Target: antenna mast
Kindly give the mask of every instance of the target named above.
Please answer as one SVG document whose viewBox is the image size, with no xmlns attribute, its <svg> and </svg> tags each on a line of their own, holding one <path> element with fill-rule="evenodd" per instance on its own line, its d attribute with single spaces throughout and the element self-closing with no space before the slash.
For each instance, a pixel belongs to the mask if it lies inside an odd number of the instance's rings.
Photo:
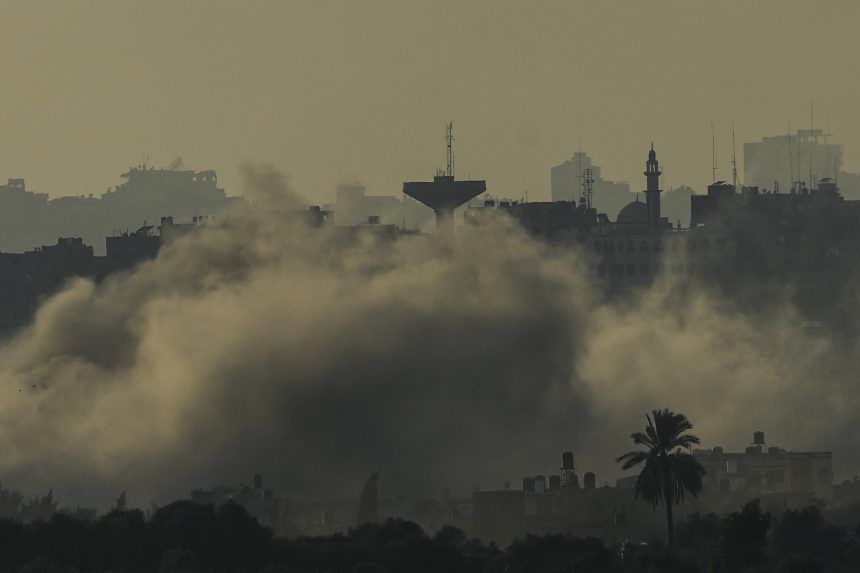
<svg viewBox="0 0 860 573">
<path fill-rule="evenodd" d="M 715 142 L 715 137 L 713 121 L 711 118 L 710 124 L 711 122 L 712 142 L 712 182 L 716 182 L 716 171 L 717 165 L 716 165 Z"/>
<path fill-rule="evenodd" d="M 454 139 L 453 134 L 453 122 L 449 122 L 446 132 L 447 156 L 447 169 L 446 174 L 453 178 L 454 176 L 454 166 L 455 168 L 454 160 L 453 143 Z"/>
<path fill-rule="evenodd" d="M 810 100 L 810 126 L 809 149 L 809 189 L 813 189 L 813 157 L 814 153 L 813 138 L 815 139 L 815 144 L 817 144 L 817 137 L 814 137 L 814 125 L 813 104 Z"/>
<path fill-rule="evenodd" d="M 788 146 L 789 163 L 790 171 L 790 186 L 791 192 L 794 192 L 795 187 L 794 172 L 794 164 L 792 155 L 791 140 L 791 132 L 790 121 L 788 124 L 787 138 Z"/>
<path fill-rule="evenodd" d="M 827 112 L 826 117 L 825 129 L 824 138 L 824 142 L 826 154 L 825 169 L 824 177 L 829 178 L 830 170 L 830 151 L 828 142 L 829 130 L 830 125 L 829 122 L 829 112 Z"/>
<path fill-rule="evenodd" d="M 737 193 L 737 186 L 738 178 L 737 180 L 736 158 L 735 139 L 735 135 L 734 126 L 732 126 L 732 142 L 733 146 L 732 159 L 732 168 L 733 184 Z"/>
<path fill-rule="evenodd" d="M 796 157 L 796 169 L 798 188 L 801 188 L 803 184 L 802 180 L 801 161 L 801 143 L 800 130 L 799 128 L 796 138 L 797 142 Z"/>
<path fill-rule="evenodd" d="M 578 185 L 581 189 L 583 187 L 582 176 L 583 176 L 582 163 L 582 138 L 580 135 L 579 140 L 579 148 L 576 155 L 577 159 L 577 173 Z"/>
<path fill-rule="evenodd" d="M 591 168 L 586 168 L 583 173 L 583 197 L 585 200 L 586 208 L 591 209 L 592 208 L 593 188 L 593 174 Z"/>
</svg>

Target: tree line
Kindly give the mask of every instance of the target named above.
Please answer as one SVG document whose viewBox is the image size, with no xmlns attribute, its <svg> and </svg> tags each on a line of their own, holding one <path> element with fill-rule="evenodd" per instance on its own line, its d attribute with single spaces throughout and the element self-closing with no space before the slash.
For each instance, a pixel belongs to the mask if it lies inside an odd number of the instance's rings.
<svg viewBox="0 0 860 573">
<path fill-rule="evenodd" d="M 10 519 L 0 519 L 0 571 L 29 573 L 142 572 L 357 573 L 523 573 L 540 571 L 586 573 L 834 573 L 860 570 L 860 505 L 833 515 L 828 521 L 816 507 L 787 511 L 777 516 L 763 513 L 755 500 L 741 510 L 723 517 L 696 514 L 676 524 L 676 548 L 659 539 L 642 543 L 616 542 L 558 534 L 521 536 L 505 548 L 467 536 L 463 531 L 447 525 L 430 536 L 415 523 L 399 519 L 364 524 L 343 533 L 325 536 L 285 538 L 276 536 L 233 502 L 218 507 L 181 500 L 157 509 L 147 517 L 140 509 L 115 509 L 93 520 L 58 512 L 49 519 L 27 523 Z M 832 521 L 854 523 L 849 527 Z"/>
</svg>

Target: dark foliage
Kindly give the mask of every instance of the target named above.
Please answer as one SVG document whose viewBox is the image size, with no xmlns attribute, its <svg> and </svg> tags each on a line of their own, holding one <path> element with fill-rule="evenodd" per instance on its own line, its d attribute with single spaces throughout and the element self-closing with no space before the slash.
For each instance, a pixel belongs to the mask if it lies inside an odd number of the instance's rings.
<svg viewBox="0 0 860 573">
<path fill-rule="evenodd" d="M 773 534 L 773 549 L 780 554 L 797 553 L 824 557 L 832 554 L 837 548 L 840 542 L 841 532 L 839 528 L 826 523 L 817 507 L 809 507 L 798 510 L 788 510 L 775 522 Z"/>
<path fill-rule="evenodd" d="M 646 415 L 647 423 L 643 432 L 636 432 L 631 435 L 634 444 L 641 448 L 621 455 L 616 461 L 622 462 L 625 470 L 642 465 L 635 487 L 635 496 L 643 498 L 655 507 L 661 503 L 665 505 L 669 546 L 674 549 L 675 537 L 672 506 L 684 501 L 686 491 L 695 497 L 703 488 L 702 479 L 706 471 L 690 452 L 692 446 L 700 442 L 698 437 L 687 432 L 694 427 L 684 415 L 663 408 Z"/>
<path fill-rule="evenodd" d="M 768 531 L 771 526 L 771 515 L 762 513 L 758 499 L 744 505 L 741 511 L 729 514 L 723 520 L 721 526 L 721 536 L 719 542 L 719 553 L 717 559 L 720 571 L 732 572 L 745 570 L 763 563 Z"/>
<path fill-rule="evenodd" d="M 290 538 L 275 537 L 238 505 L 228 504 L 219 508 L 180 501 L 154 510 L 148 515 L 137 509 L 119 509 L 123 504 L 97 519 L 85 519 L 70 513 L 56 512 L 48 519 L 32 521 L 0 519 L 0 571 L 23 573 L 75 573 L 121 571 L 140 573 L 246 572 L 251 573 L 526 573 L 549 572 L 595 573 L 839 573 L 860 570 L 860 548 L 855 528 L 838 527 L 827 523 L 818 509 L 789 510 L 772 520 L 755 501 L 721 519 L 712 514 L 695 514 L 678 523 L 676 551 L 672 551 L 664 541 L 628 542 L 613 548 L 600 539 L 557 534 L 517 538 L 505 551 L 469 537 L 461 530 L 447 525 L 429 537 L 418 524 L 400 519 L 364 524 L 340 535 Z"/>
<path fill-rule="evenodd" d="M 543 536 L 527 535 L 524 539 L 515 541 L 506 550 L 507 571 L 520 573 L 550 571 L 599 572 L 622 571 L 621 565 L 602 540 L 594 538 L 581 538 L 563 535 L 547 535 Z"/>
</svg>

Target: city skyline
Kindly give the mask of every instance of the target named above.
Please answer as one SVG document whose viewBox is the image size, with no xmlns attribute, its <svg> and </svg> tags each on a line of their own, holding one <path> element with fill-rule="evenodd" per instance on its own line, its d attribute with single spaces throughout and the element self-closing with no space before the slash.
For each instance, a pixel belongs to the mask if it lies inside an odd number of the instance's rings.
<svg viewBox="0 0 860 573">
<path fill-rule="evenodd" d="M 435 2 L 315 0 L 0 1 L 4 109 L 0 147 L 0 524 L 0 570 L 29 571 L 352 571 L 714 571 L 854 570 L 860 554 L 860 390 L 860 136 L 857 1 L 730 0 L 714 3 L 575 0 Z"/>
<path fill-rule="evenodd" d="M 218 168 L 225 189 L 238 190 L 243 162 L 272 162 L 292 177 L 294 186 L 312 202 L 330 202 L 338 184 L 358 181 L 379 194 L 396 194 L 402 181 L 426 177 L 443 164 L 443 126 L 452 119 L 458 127 L 458 172 L 486 179 L 502 196 L 548 198 L 549 168 L 584 148 L 601 163 L 606 179 L 637 182 L 639 148 L 653 140 L 661 148 L 667 187 L 685 184 L 700 190 L 711 181 L 711 120 L 716 128 L 718 178 L 730 180 L 731 133 L 734 126 L 740 168 L 745 142 L 810 126 L 809 105 L 814 104 L 816 127 L 830 126 L 846 150 L 846 171 L 860 172 L 860 121 L 851 112 L 860 92 L 858 80 L 850 75 L 851 23 L 860 15 L 856 3 L 800 4 L 787 10 L 781 2 L 730 3 L 707 9 L 656 1 L 647 4 L 545 3 L 539 8 L 481 3 L 405 7 L 395 3 L 262 3 L 250 8 L 225 1 L 205 3 L 88 4 L 92 11 L 77 5 L 11 4 L 8 11 L 16 23 L 4 36 L 7 77 L 13 78 L 5 98 L 13 113 L 1 123 L 9 136 L 0 145 L 0 177 L 25 177 L 32 188 L 55 196 L 100 193 L 117 182 L 117 168 L 144 162 L 165 166 L 180 154 L 193 169 Z M 492 21 L 482 21 L 492 7 Z"/>
</svg>

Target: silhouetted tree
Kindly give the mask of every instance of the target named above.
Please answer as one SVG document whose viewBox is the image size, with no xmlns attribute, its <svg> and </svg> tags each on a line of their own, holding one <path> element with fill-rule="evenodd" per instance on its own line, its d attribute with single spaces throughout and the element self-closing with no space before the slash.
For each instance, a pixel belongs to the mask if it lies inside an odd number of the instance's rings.
<svg viewBox="0 0 860 573">
<path fill-rule="evenodd" d="M 187 549 L 173 548 L 165 551 L 162 555 L 158 571 L 161 573 L 184 573 L 199 570 L 199 563 L 194 553 Z"/>
<path fill-rule="evenodd" d="M 607 548 L 602 540 L 597 538 L 581 538 L 568 535 L 547 535 L 539 536 L 528 534 L 523 538 L 515 540 L 506 550 L 507 564 L 506 571 L 519 572 L 558 571 L 573 571 L 604 572 L 617 571 L 620 564 L 615 560 L 611 551 Z"/>
<path fill-rule="evenodd" d="M 841 532 L 839 528 L 825 522 L 817 507 L 807 507 L 797 510 L 787 509 L 774 524 L 772 537 L 773 547 L 779 554 L 795 553 L 826 557 L 832 554 L 840 542 Z"/>
<path fill-rule="evenodd" d="M 367 481 L 363 489 L 360 500 L 357 515 L 357 521 L 356 525 L 361 525 L 364 523 L 377 521 L 378 515 L 378 488 L 377 483 L 379 478 L 378 473 L 374 472 Z"/>
<path fill-rule="evenodd" d="M 771 518 L 769 514 L 762 514 L 758 498 L 745 504 L 739 512 L 730 513 L 723 518 L 720 528 L 721 532 L 716 571 L 727 572 L 742 571 L 764 563 L 764 553 L 767 542 L 767 534 L 771 525 Z"/>
<path fill-rule="evenodd" d="M 23 495 L 15 491 L 9 490 L 0 485 L 0 518 L 15 519 L 19 518 L 21 505 L 24 499 Z"/>
<path fill-rule="evenodd" d="M 637 446 L 644 446 L 645 450 L 634 450 L 619 457 L 616 461 L 622 462 L 625 470 L 641 464 L 643 465 L 635 487 L 635 497 L 642 497 L 655 507 L 661 502 L 665 503 L 669 545 L 674 551 L 675 542 L 672 506 L 684 500 L 685 491 L 695 496 L 702 488 L 702 477 L 706 472 L 692 455 L 681 450 L 688 450 L 700 441 L 697 436 L 687 433 L 693 426 L 683 414 L 673 412 L 667 409 L 652 411 L 650 415 L 646 414 L 647 424 L 644 432 L 636 432 L 630 436 Z"/>
<path fill-rule="evenodd" d="M 124 490 L 117 498 L 113 509 L 119 511 L 127 511 L 127 498 L 126 493 Z"/>
<path fill-rule="evenodd" d="M 25 521 L 31 522 L 38 521 L 47 521 L 57 512 L 58 504 L 53 497 L 53 490 L 49 490 L 47 494 L 41 498 L 37 497 L 31 497 L 21 508 L 21 518 Z"/>
<path fill-rule="evenodd" d="M 702 514 L 695 512 L 676 524 L 676 539 L 679 556 L 688 561 L 696 563 L 700 571 L 709 571 L 716 555 L 721 534 L 721 520 L 715 513 Z"/>
</svg>

